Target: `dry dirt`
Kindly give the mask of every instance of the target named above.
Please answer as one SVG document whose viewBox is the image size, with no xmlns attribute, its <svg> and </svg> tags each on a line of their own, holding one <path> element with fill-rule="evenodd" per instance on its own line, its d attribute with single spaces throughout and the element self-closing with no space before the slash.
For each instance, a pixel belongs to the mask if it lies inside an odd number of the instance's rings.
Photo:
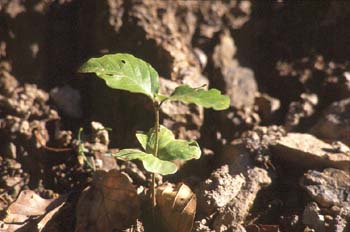
<svg viewBox="0 0 350 232">
<path fill-rule="evenodd" d="M 226 0 L 219 1 L 91 0 L 0 0 L 0 231 L 46 231 L 50 232 L 87 231 L 123 231 L 218 232 L 278 232 L 350 232 L 350 83 L 350 1 L 294 1 Z M 158 210 L 154 212 L 148 208 L 148 190 L 151 177 L 138 162 L 117 162 L 107 154 L 123 148 L 138 146 L 134 133 L 139 130 L 146 131 L 152 124 L 152 105 L 142 96 L 109 89 L 98 79 L 77 74 L 78 67 L 90 57 L 115 52 L 128 52 L 147 61 L 159 71 L 163 92 L 170 92 L 181 82 L 196 87 L 204 85 L 217 88 L 231 98 L 230 108 L 219 113 L 191 105 L 173 103 L 164 105 L 161 115 L 162 123 L 174 132 L 178 138 L 198 140 L 203 152 L 201 159 L 179 164 L 181 170 L 172 176 L 157 176 L 156 183 L 161 186 L 157 192 Z M 100 171 L 93 172 L 83 159 Z M 84 158 L 79 151 L 83 146 L 87 151 Z M 80 127 L 85 128 L 79 140 L 78 133 Z M 150 219 L 152 214 L 158 214 L 157 220 Z"/>
</svg>

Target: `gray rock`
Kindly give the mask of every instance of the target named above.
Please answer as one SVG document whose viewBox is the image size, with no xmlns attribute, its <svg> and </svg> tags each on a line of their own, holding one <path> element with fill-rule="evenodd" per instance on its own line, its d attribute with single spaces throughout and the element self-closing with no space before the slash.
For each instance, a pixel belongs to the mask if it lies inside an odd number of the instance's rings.
<svg viewBox="0 0 350 232">
<path fill-rule="evenodd" d="M 231 99 L 231 106 L 237 108 L 241 108 L 245 106 L 253 106 L 255 98 L 255 94 L 259 91 L 258 90 L 257 84 L 252 70 L 239 66 L 238 61 L 233 59 L 236 52 L 236 47 L 233 40 L 228 31 L 221 34 L 219 43 L 214 49 L 213 57 L 212 57 L 215 69 L 217 70 L 215 80 L 217 82 L 223 81 L 221 84 L 224 91 Z"/>
<path fill-rule="evenodd" d="M 338 213 L 333 221 L 333 227 L 335 232 L 345 232 L 349 231 L 350 227 L 350 204 L 343 206 Z"/>
<path fill-rule="evenodd" d="M 245 146 L 249 151 L 249 152 L 257 154 L 262 153 L 267 153 L 267 151 L 271 145 L 275 145 L 282 137 L 286 135 L 286 134 L 285 130 L 281 127 L 274 125 L 267 127 L 258 126 L 256 127 L 252 130 L 245 132 L 242 136 L 242 141 Z"/>
<path fill-rule="evenodd" d="M 210 229 L 209 226 L 205 225 L 207 224 L 207 222 L 204 218 L 203 220 L 199 220 L 194 222 L 193 229 L 194 232 L 212 232 L 214 231 Z"/>
<path fill-rule="evenodd" d="M 320 206 L 327 207 L 338 206 L 342 207 L 346 205 L 350 205 L 350 177 L 348 173 L 337 169 L 330 168 L 326 169 L 322 172 L 312 170 L 306 173 L 301 180 L 300 184 L 307 192 L 313 200 L 317 202 Z"/>
<path fill-rule="evenodd" d="M 5 150 L 3 156 L 7 158 L 14 159 L 16 159 L 17 155 L 17 148 L 15 144 L 11 142 L 10 143 L 6 143 L 5 148 Z"/>
<path fill-rule="evenodd" d="M 333 226 L 332 224 L 334 231 L 335 232 L 346 232 L 347 220 L 343 217 L 342 217 L 339 215 L 337 215 L 333 221 Z"/>
<path fill-rule="evenodd" d="M 339 140 L 348 145 L 350 145 L 349 139 L 350 123 L 350 98 L 348 98 L 337 102 L 335 102 L 332 104 L 325 110 L 320 118 L 314 126 L 310 129 L 310 133 L 311 133 L 321 138 L 328 140 L 333 140 L 331 141 Z"/>
<path fill-rule="evenodd" d="M 18 82 L 15 77 L 12 76 L 7 70 L 0 68 L 0 92 L 5 95 L 9 95 L 17 88 L 18 84 Z"/>
<path fill-rule="evenodd" d="M 324 215 L 320 214 L 320 210 L 316 203 L 314 202 L 310 203 L 305 207 L 305 208 L 303 212 L 303 216 L 302 220 L 305 225 L 309 226 L 314 229 L 318 232 L 326 232 L 325 220 Z"/>
<path fill-rule="evenodd" d="M 300 126 L 301 122 L 302 122 L 306 119 L 311 117 L 314 113 L 316 107 L 318 103 L 318 96 L 315 94 L 313 94 L 304 93 L 300 95 L 300 99 L 299 101 L 295 101 L 290 103 L 288 112 L 286 116 L 285 125 L 286 131 L 290 131 Z"/>
<path fill-rule="evenodd" d="M 132 4 L 128 12 L 128 15 L 131 21 L 136 24 L 131 28 L 137 31 L 143 31 L 145 34 L 145 38 L 141 38 L 148 42 L 151 41 L 157 45 L 154 52 L 161 62 L 164 69 L 170 72 L 168 78 L 179 81 L 186 80 L 194 80 L 200 77 L 200 65 L 192 51 L 189 48 L 187 42 L 191 41 L 191 34 L 194 33 L 194 29 L 187 30 L 182 26 L 192 19 L 188 18 L 179 23 L 176 17 L 176 11 L 171 9 L 171 5 L 164 1 L 145 0 L 137 4 Z M 159 14 L 160 9 L 166 9 L 163 14 Z M 184 34 L 180 34 L 183 30 Z M 130 38 L 129 34 L 126 38 Z"/>
<path fill-rule="evenodd" d="M 318 168 L 325 167 L 323 168 L 332 167 L 350 171 L 350 153 L 338 152 L 340 150 L 330 144 L 324 142 L 309 134 L 297 133 L 288 133 L 287 136 L 280 138 L 276 144 L 272 144 L 271 147 L 274 156 L 286 161 L 291 162 L 297 165 L 308 168 Z"/>
<path fill-rule="evenodd" d="M 224 165 L 212 173 L 210 177 L 206 180 L 201 185 L 197 194 L 199 203 L 200 211 L 208 215 L 214 212 L 218 208 L 226 206 L 238 193 L 241 189 L 242 185 L 245 184 L 245 178 L 242 174 L 238 174 L 234 175 L 230 172 L 230 168 L 228 165 Z"/>
<path fill-rule="evenodd" d="M 245 231 L 244 227 L 241 226 L 248 214 L 259 191 L 263 188 L 271 184 L 271 179 L 266 170 L 253 166 L 252 156 L 250 154 L 240 142 L 234 144 L 226 145 L 223 150 L 222 154 L 220 158 L 221 167 L 213 172 L 209 178 L 201 184 L 196 192 L 199 207 L 197 213 L 206 217 L 209 221 L 204 224 L 215 231 Z"/>
<path fill-rule="evenodd" d="M 221 229 L 224 227 L 228 227 L 234 224 L 239 224 L 243 223 L 245 219 L 248 215 L 258 193 L 262 188 L 267 186 L 271 184 L 271 179 L 268 175 L 267 171 L 258 167 L 254 167 L 247 170 L 245 177 L 246 177 L 246 183 L 242 187 L 238 194 L 224 207 L 220 208 L 213 222 L 213 228 L 217 231 L 226 231 Z"/>
</svg>

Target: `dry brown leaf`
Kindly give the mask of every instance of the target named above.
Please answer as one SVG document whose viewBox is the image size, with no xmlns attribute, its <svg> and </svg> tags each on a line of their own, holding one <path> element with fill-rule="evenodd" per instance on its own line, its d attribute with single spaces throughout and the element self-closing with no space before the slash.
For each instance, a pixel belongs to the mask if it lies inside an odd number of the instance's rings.
<svg viewBox="0 0 350 232">
<path fill-rule="evenodd" d="M 45 227 L 46 225 L 56 214 L 65 204 L 65 202 L 63 202 L 60 204 L 55 208 L 46 214 L 40 221 L 37 225 L 38 231 L 39 232 L 41 232 L 45 230 Z"/>
<path fill-rule="evenodd" d="M 165 184 L 158 187 L 156 193 L 157 206 L 159 210 L 162 222 L 167 231 L 172 232 L 190 232 L 192 229 L 194 219 L 196 211 L 196 205 L 197 203 L 196 196 L 187 185 L 183 184 L 179 184 L 175 187 L 171 184 Z"/>
<path fill-rule="evenodd" d="M 101 171 L 96 171 L 92 185 L 83 191 L 78 202 L 77 209 L 77 222 L 75 232 L 110 232 L 114 229 L 124 229 L 136 222 L 136 220 L 139 214 L 139 199 L 135 187 L 130 182 L 128 178 L 117 170 L 110 170 L 109 172 Z"/>
<path fill-rule="evenodd" d="M 53 199 L 46 199 L 42 198 L 33 191 L 31 190 L 23 190 L 19 195 L 16 201 L 11 204 L 7 210 L 7 214 L 3 221 L 0 224 L 0 231 L 10 232 L 19 230 L 24 231 L 42 231 L 46 224 L 59 210 L 65 202 L 66 198 L 65 197 L 61 197 Z"/>
</svg>

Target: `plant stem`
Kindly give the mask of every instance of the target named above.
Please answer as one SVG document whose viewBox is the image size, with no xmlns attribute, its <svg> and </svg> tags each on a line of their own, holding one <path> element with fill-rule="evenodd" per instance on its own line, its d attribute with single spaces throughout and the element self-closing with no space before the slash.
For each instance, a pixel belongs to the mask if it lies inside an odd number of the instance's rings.
<svg viewBox="0 0 350 232">
<path fill-rule="evenodd" d="M 158 102 L 155 102 L 154 105 L 155 119 L 154 123 L 155 137 L 155 146 L 153 151 L 153 155 L 156 157 L 158 157 L 159 138 L 159 128 L 160 130 L 159 116 L 160 106 Z M 154 210 L 156 206 L 156 199 L 155 190 L 156 186 L 155 179 L 155 175 L 156 174 L 152 173 L 152 184 L 151 189 L 152 205 L 153 217 L 154 215 Z"/>
</svg>

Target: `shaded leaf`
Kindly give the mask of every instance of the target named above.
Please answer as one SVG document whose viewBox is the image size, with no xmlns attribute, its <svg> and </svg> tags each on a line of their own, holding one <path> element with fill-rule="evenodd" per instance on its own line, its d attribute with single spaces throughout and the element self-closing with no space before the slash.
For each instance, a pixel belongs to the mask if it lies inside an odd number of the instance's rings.
<svg viewBox="0 0 350 232">
<path fill-rule="evenodd" d="M 175 173 L 177 170 L 177 166 L 173 163 L 168 161 L 162 160 L 156 157 L 151 154 L 146 153 L 136 149 L 124 149 L 115 155 L 117 159 L 132 160 L 137 159 L 141 161 L 142 162 L 145 169 L 150 172 L 162 174 L 160 175 L 167 175 Z"/>
<path fill-rule="evenodd" d="M 192 230 L 193 222 L 195 217 L 197 201 L 196 196 L 186 184 L 180 184 L 175 187 L 174 185 L 168 183 L 158 187 L 156 190 L 156 195 L 157 207 L 159 210 L 161 221 L 166 230 L 170 232 L 189 232 Z"/>
<path fill-rule="evenodd" d="M 190 86 L 186 85 L 182 85 L 177 87 L 171 95 L 171 96 L 166 99 L 181 101 L 185 103 L 193 103 L 204 107 L 205 108 L 212 108 L 215 110 L 223 110 L 228 108 L 230 104 L 230 100 L 228 96 L 222 95 L 220 91 L 216 89 L 204 90 L 206 89 L 200 88 L 191 88 Z"/>
<path fill-rule="evenodd" d="M 3 221 L 4 222 L 0 222 L 0 228 L 7 232 L 18 231 L 42 231 L 46 224 L 59 210 L 65 203 L 66 197 L 62 197 L 51 199 L 46 199 L 42 198 L 32 190 L 23 190 L 19 195 L 15 202 L 12 203 L 7 210 L 7 214 Z"/>
<path fill-rule="evenodd" d="M 135 93 L 140 93 L 145 95 L 154 100 L 155 95 L 159 90 L 159 79 L 158 74 L 151 65 L 144 61 L 129 54 L 123 53 L 119 53 L 115 54 L 105 55 L 98 58 L 92 58 L 90 59 L 80 67 L 79 72 L 84 73 L 95 73 L 99 78 L 103 79 L 110 88 L 119 89 L 129 91 Z"/>
<path fill-rule="evenodd" d="M 140 208 L 139 199 L 135 187 L 132 185 L 127 177 L 116 170 L 110 170 L 109 172 L 101 171 L 97 171 L 94 173 L 94 177 L 92 185 L 83 191 L 79 199 L 77 206 L 77 219 L 75 232 L 93 232 L 97 231 L 102 232 L 109 232 L 115 229 L 124 229 L 135 223 L 139 213 L 139 206 Z"/>
<path fill-rule="evenodd" d="M 159 135 L 159 141 L 158 158 L 162 160 L 168 160 L 166 161 L 177 160 L 183 160 L 196 159 L 200 158 L 201 151 L 196 141 L 189 141 L 177 139 L 176 140 L 174 134 L 170 130 L 163 126 L 161 126 L 159 132 L 158 137 Z M 138 133 L 136 136 L 138 140 L 147 153 L 153 153 L 155 145 L 155 135 L 153 127 L 147 134 Z"/>
</svg>

